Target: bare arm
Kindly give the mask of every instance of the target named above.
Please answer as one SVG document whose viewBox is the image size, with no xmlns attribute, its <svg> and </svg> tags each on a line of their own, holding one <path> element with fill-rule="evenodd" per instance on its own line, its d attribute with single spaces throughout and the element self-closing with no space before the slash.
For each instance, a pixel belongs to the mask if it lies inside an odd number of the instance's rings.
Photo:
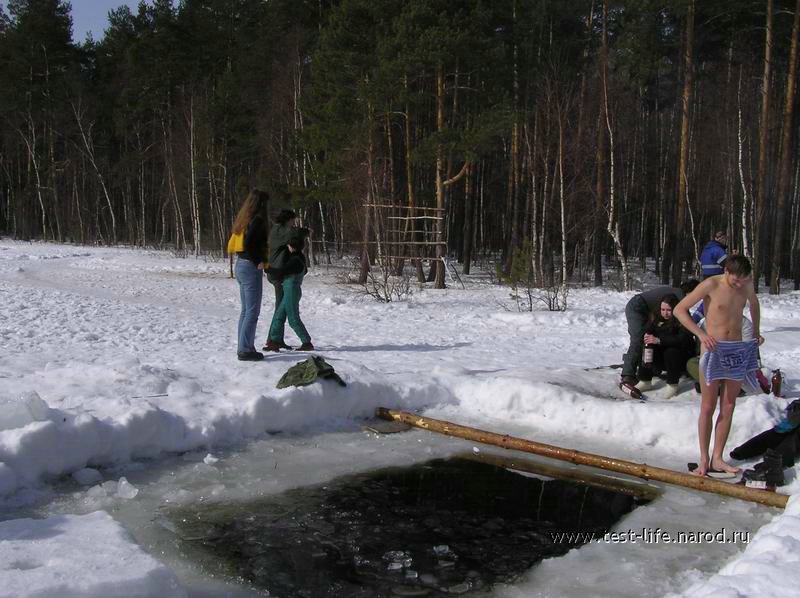
<svg viewBox="0 0 800 598">
<path fill-rule="evenodd" d="M 682 299 L 675 307 L 673 311 L 674 315 L 686 329 L 699 338 L 704 347 L 708 350 L 714 350 L 716 346 L 716 340 L 700 328 L 692 319 L 689 313 L 689 308 L 704 299 L 714 287 L 716 283 L 712 277 L 702 282 L 689 294 Z"/>
<path fill-rule="evenodd" d="M 753 326 L 753 337 L 757 340 L 759 345 L 763 344 L 764 339 L 760 334 L 760 304 L 753 287 L 751 286 L 748 298 L 751 319 Z"/>
</svg>

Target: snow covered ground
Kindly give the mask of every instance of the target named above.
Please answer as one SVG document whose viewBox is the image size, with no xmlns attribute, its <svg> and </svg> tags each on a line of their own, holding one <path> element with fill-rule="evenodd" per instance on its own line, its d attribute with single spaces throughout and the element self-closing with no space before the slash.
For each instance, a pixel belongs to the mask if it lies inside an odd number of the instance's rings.
<svg viewBox="0 0 800 598">
<path fill-rule="evenodd" d="M 237 283 L 227 277 L 227 262 L 177 258 L 166 252 L 0 241 L 0 520 L 0 596 L 212 596 L 238 591 L 230 583 L 211 580 L 171 548 L 154 514 L 162 505 L 215 500 L 321 482 L 340 474 L 464 451 L 465 443 L 419 431 L 380 437 L 360 431 L 357 420 L 371 416 L 376 406 L 399 408 L 486 429 L 679 470 L 696 457 L 697 397 L 689 384 L 675 400 L 660 399 L 658 387 L 647 404 L 610 398 L 619 370 L 587 368 L 620 362 L 627 340 L 623 308 L 631 294 L 591 288 L 571 290 L 567 312 L 517 313 L 505 289 L 487 283 L 479 274 L 445 291 L 417 290 L 408 301 L 384 305 L 360 298 L 336 283 L 336 272 L 322 267 L 308 273 L 301 310 L 316 347 L 348 382 L 347 389 L 328 383 L 277 391 L 274 386 L 287 367 L 306 356 L 281 354 L 255 364 L 235 360 L 235 331 L 239 308 Z M 657 528 L 667 531 L 751 531 L 750 544 L 713 542 L 697 545 L 595 542 L 540 564 L 515 585 L 493 589 L 496 596 L 524 596 L 681 594 L 709 596 L 792 595 L 800 583 L 800 500 L 793 496 L 785 512 L 675 488 L 664 488 L 663 496 L 621 520 L 615 531 Z M 800 397 L 800 292 L 786 292 L 777 298 L 761 294 L 764 365 L 784 370 L 786 400 L 757 394 L 738 401 L 729 449 L 773 424 L 791 399 Z M 268 285 L 257 338 L 263 341 L 271 312 Z M 797 469 L 787 472 L 786 494 L 800 493 Z"/>
</svg>

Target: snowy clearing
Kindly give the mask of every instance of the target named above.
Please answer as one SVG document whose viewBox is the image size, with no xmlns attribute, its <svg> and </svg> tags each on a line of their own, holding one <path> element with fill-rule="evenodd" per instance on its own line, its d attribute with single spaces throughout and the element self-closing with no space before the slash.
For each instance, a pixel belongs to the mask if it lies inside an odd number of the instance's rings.
<svg viewBox="0 0 800 598">
<path fill-rule="evenodd" d="M 336 272 L 319 266 L 306 277 L 301 311 L 318 351 L 349 384 L 345 389 L 328 382 L 278 391 L 274 386 L 286 369 L 307 355 L 278 354 L 260 363 L 237 362 L 234 349 L 239 294 L 226 262 L 175 258 L 169 252 L 20 243 L 2 240 L 0 244 L 0 491 L 3 509 L 0 532 L 0 596 L 66 595 L 85 596 L 215 595 L 199 573 L 143 530 L 161 504 L 208 498 L 221 500 L 252 491 L 272 492 L 401 461 L 417 461 L 465 450 L 464 443 L 418 431 L 380 438 L 360 431 L 357 423 L 381 406 L 410 410 L 472 426 L 682 471 L 697 455 L 696 426 L 699 401 L 687 380 L 675 400 L 660 399 L 657 387 L 648 403 L 610 399 L 619 370 L 587 368 L 618 363 L 628 344 L 623 307 L 632 294 L 592 288 L 570 290 L 568 311 L 516 313 L 505 288 L 490 285 L 479 275 L 466 278 L 467 289 L 417 290 L 407 302 L 382 304 L 360 298 L 336 283 Z M 751 544 L 672 545 L 592 543 L 540 564 L 515 585 L 494 588 L 496 596 L 688 594 L 693 596 L 790 595 L 800 583 L 800 503 L 794 496 L 784 512 L 734 500 L 667 487 L 662 497 L 624 518 L 615 529 L 751 530 Z M 739 400 L 728 449 L 773 425 L 789 402 L 800 395 L 800 292 L 787 292 L 777 297 L 761 294 L 764 365 L 784 370 L 786 399 L 757 394 Z M 257 339 L 264 340 L 271 312 L 271 288 L 267 284 Z M 281 469 L 257 469 L 264 452 L 281 454 Z M 787 471 L 786 494 L 800 492 L 796 469 Z M 102 538 L 104 557 L 102 567 L 90 547 Z M 70 549 L 68 569 L 60 557 Z"/>
</svg>

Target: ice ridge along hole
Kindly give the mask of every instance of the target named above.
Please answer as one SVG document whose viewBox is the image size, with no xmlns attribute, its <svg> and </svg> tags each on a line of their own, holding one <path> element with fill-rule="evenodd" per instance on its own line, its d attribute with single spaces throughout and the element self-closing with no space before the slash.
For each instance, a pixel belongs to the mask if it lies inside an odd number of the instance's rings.
<svg viewBox="0 0 800 598">
<path fill-rule="evenodd" d="M 496 582 L 509 582 L 544 558 L 563 555 L 583 541 L 554 541 L 558 532 L 593 532 L 600 536 L 624 515 L 644 501 L 629 494 L 559 479 L 543 479 L 459 457 L 341 477 L 323 485 L 292 489 L 279 495 L 233 504 L 198 504 L 165 513 L 174 522 L 182 550 L 211 571 L 239 578 L 280 598 L 309 597 L 441 596 L 486 589 Z"/>
</svg>

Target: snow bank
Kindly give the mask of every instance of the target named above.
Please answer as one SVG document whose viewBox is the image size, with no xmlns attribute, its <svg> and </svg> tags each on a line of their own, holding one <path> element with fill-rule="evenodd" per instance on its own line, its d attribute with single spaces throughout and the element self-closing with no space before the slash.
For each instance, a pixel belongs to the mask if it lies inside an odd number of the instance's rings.
<svg viewBox="0 0 800 598">
<path fill-rule="evenodd" d="M 140 597 L 179 598 L 187 596 L 172 572 L 142 550 L 132 542 L 127 532 L 105 512 L 99 511 L 83 516 L 64 515 L 51 517 L 44 520 L 20 519 L 0 523 L 0 597 L 20 598 L 41 596 L 115 598 Z"/>
<path fill-rule="evenodd" d="M 348 421 L 372 416 L 376 407 L 386 405 L 413 410 L 448 401 L 448 391 L 436 385 L 393 386 L 365 367 L 331 361 L 349 384 L 345 389 L 328 380 L 306 387 L 278 390 L 273 388 L 283 369 L 303 357 L 295 357 L 279 361 L 263 385 L 260 393 L 234 389 L 217 394 L 205 392 L 195 383 L 171 372 L 163 381 L 166 392 L 161 405 L 151 398 L 124 399 L 108 397 L 85 402 L 77 409 L 51 409 L 35 394 L 33 413 L 24 398 L 5 402 L 13 406 L 0 421 L 6 429 L 0 429 L 0 495 L 7 495 L 22 487 L 34 486 L 43 479 L 79 472 L 88 466 L 108 466 L 143 458 L 153 458 L 165 452 L 184 452 L 203 447 L 228 446 L 267 432 L 296 432 L 312 429 L 331 429 L 352 426 Z M 136 365 L 116 372 L 117 384 L 146 380 L 159 370 L 148 365 Z M 49 373 L 63 384 L 73 375 L 72 365 L 63 372 L 53 368 Z M 100 417 L 90 412 L 103 411 Z"/>
<path fill-rule="evenodd" d="M 770 523 L 762 527 L 752 539 L 743 553 L 734 559 L 709 579 L 696 583 L 680 595 L 695 598 L 724 598 L 744 596 L 787 596 L 796 595 L 800 586 L 800 515 L 800 496 L 794 495 L 790 499 L 784 512 Z"/>
</svg>

